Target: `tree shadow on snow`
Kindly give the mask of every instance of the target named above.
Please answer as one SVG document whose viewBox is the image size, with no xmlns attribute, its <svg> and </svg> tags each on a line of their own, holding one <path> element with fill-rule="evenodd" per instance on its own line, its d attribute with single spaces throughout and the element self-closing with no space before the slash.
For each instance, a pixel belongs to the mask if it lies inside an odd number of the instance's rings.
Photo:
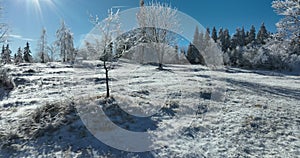
<svg viewBox="0 0 300 158">
<path fill-rule="evenodd" d="M 10 91 L 8 90 L 6 90 L 1 87 L 0 88 L 0 101 L 1 101 L 5 98 L 9 97 Z"/>
<path fill-rule="evenodd" d="M 104 112 L 109 118 L 113 123 L 126 130 L 129 130 L 135 132 L 145 132 L 149 130 L 153 130 L 157 129 L 157 122 L 152 120 L 151 116 L 147 117 L 140 117 L 128 114 L 128 113 L 121 108 L 120 107 L 118 104 L 112 104 L 108 106 L 103 108 L 102 108 Z"/>
<path fill-rule="evenodd" d="M 262 84 L 249 82 L 232 79 L 224 78 L 219 80 L 224 81 L 225 81 L 233 85 L 234 85 L 250 90 L 254 92 L 258 92 L 263 93 L 261 94 L 267 93 L 284 97 L 286 97 L 300 100 L 300 90 L 294 89 L 285 88 L 276 86 L 270 86 Z"/>
<path fill-rule="evenodd" d="M 230 73 L 252 73 L 265 76 L 274 76 L 278 77 L 295 76 L 300 76 L 300 71 L 296 72 L 298 71 L 286 71 L 272 70 L 274 71 L 270 70 L 266 70 L 260 69 L 256 70 L 250 69 L 244 69 L 231 67 L 227 67 L 225 71 L 225 72 Z"/>
</svg>

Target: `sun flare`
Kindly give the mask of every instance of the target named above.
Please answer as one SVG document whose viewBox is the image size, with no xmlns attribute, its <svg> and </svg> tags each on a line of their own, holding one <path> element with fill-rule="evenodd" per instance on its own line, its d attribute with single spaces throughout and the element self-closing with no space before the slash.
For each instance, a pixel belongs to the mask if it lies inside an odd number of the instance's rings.
<svg viewBox="0 0 300 158">
<path fill-rule="evenodd" d="M 32 0 L 35 4 L 39 4 L 39 0 Z"/>
<path fill-rule="evenodd" d="M 45 9 L 50 8 L 51 10 L 55 10 L 55 5 L 54 0 L 25 0 L 26 1 L 22 0 L 22 1 L 26 3 L 27 10 L 27 14 L 36 16 L 41 20 L 43 20 Z"/>
<path fill-rule="evenodd" d="M 40 14 L 41 12 L 40 0 L 32 0 L 32 2 L 36 10 L 37 9 L 39 12 Z"/>
</svg>

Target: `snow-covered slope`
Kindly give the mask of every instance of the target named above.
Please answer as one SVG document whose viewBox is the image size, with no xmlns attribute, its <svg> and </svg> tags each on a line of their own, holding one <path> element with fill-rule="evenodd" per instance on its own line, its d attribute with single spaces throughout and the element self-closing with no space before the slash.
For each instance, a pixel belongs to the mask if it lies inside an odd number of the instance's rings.
<svg viewBox="0 0 300 158">
<path fill-rule="evenodd" d="M 16 87 L 11 91 L 4 94 L 0 103 L 0 157 L 35 157 L 39 156 L 52 157 L 173 157 L 295 157 L 300 154 L 300 89 L 300 77 L 291 75 L 261 71 L 250 71 L 230 68 L 223 70 L 212 70 L 208 68 L 196 65 L 166 65 L 166 71 L 158 71 L 155 66 L 147 65 L 138 65 L 122 60 L 114 65 L 114 69 L 109 72 L 112 98 L 104 108 L 105 83 L 104 72 L 99 61 L 85 61 L 81 64 L 69 65 L 59 63 L 37 64 L 7 65 Z M 86 127 L 78 115 L 82 109 L 88 109 L 94 104 L 105 109 L 108 116 L 117 125 L 127 130 L 148 132 L 156 138 L 152 143 L 159 148 L 151 152 L 133 153 L 118 150 L 110 147 L 99 141 Z M 149 114 L 149 119 L 139 119 L 133 116 L 141 113 Z M 125 114 L 123 110 L 130 111 L 132 115 Z M 132 112 L 132 108 L 140 108 Z"/>
</svg>

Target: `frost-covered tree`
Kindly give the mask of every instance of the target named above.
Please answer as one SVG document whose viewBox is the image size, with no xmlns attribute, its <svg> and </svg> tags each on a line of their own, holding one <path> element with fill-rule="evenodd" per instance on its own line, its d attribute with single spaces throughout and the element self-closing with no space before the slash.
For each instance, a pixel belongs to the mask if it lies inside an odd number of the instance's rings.
<svg viewBox="0 0 300 158">
<path fill-rule="evenodd" d="M 66 25 L 64 21 L 62 21 L 61 24 L 60 28 L 56 31 L 57 43 L 60 49 L 60 55 L 62 59 L 62 62 L 69 62 L 74 60 L 74 45 L 73 41 L 74 41 L 73 37 L 73 33 L 71 31 Z"/>
<path fill-rule="evenodd" d="M 188 60 L 187 62 L 187 57 L 186 52 L 184 47 L 182 47 L 180 48 L 179 59 L 179 63 L 182 64 L 188 64 L 189 62 Z"/>
<path fill-rule="evenodd" d="M 205 42 L 207 42 L 211 39 L 210 34 L 210 29 L 208 28 L 206 28 L 206 31 L 204 36 L 205 40 Z"/>
<path fill-rule="evenodd" d="M 191 64 L 198 64 L 205 65 L 205 61 L 202 55 L 197 47 L 191 43 L 190 44 L 188 47 L 187 53 L 186 57 Z"/>
<path fill-rule="evenodd" d="M 204 51 L 205 47 L 205 36 L 204 32 L 200 31 L 199 36 L 199 44 L 196 45 L 196 46 L 200 51 Z"/>
<path fill-rule="evenodd" d="M 231 45 L 232 49 L 236 48 L 238 46 L 243 47 L 241 46 L 245 46 L 246 42 L 246 36 L 244 28 L 240 29 L 239 27 L 237 30 L 236 28 L 236 32 L 233 36 L 231 40 Z"/>
<path fill-rule="evenodd" d="M 244 27 L 242 27 L 242 29 L 240 33 L 240 38 L 239 45 L 241 46 L 245 46 L 246 44 L 246 36 Z"/>
<path fill-rule="evenodd" d="M 3 43 L 7 41 L 8 34 L 9 28 L 7 24 L 6 23 L 0 22 L 0 43 Z M 0 5 L 0 18 L 2 18 L 3 5 L 1 4 Z M 0 4 L 1 2 L 2 2 L 1 0 Z"/>
<path fill-rule="evenodd" d="M 57 61 L 59 56 L 58 51 L 59 53 L 59 48 L 55 42 L 51 44 L 46 47 L 46 50 L 49 57 L 49 60 L 50 62 Z"/>
<path fill-rule="evenodd" d="M 9 45 L 8 43 L 5 48 L 3 44 L 1 55 L 1 60 L 3 64 L 11 64 L 12 63 L 11 60 L 12 59 L 11 56 L 12 51 L 10 50 Z"/>
<path fill-rule="evenodd" d="M 25 48 L 24 46 L 24 51 L 23 56 L 24 62 L 30 63 L 33 62 L 33 58 L 32 57 L 29 43 L 27 41 Z"/>
<path fill-rule="evenodd" d="M 193 41 L 197 44 L 195 45 L 190 44 L 188 48 L 187 54 L 187 58 L 190 62 L 192 64 L 199 64 L 206 65 L 213 68 L 223 65 L 223 60 L 221 47 L 215 41 L 215 40 L 210 37 L 210 30 L 211 29 L 207 28 L 205 33 L 204 36 L 202 32 L 200 32 L 197 37 L 198 30 L 196 29 Z M 218 39 L 216 29 L 213 29 L 215 33 L 213 33 L 217 42 Z M 224 37 L 220 37 L 219 37 L 220 39 Z M 223 36 L 223 33 L 221 33 L 222 35 Z M 197 40 L 194 39 L 196 38 Z"/>
<path fill-rule="evenodd" d="M 220 46 L 222 47 L 222 51 L 225 52 L 226 52 L 227 49 L 223 49 L 223 45 L 225 40 L 225 35 L 223 31 L 223 28 L 220 28 L 218 35 L 217 41 Z"/>
<path fill-rule="evenodd" d="M 45 63 L 47 61 L 45 60 L 49 58 L 47 53 L 46 52 L 47 42 L 47 38 L 46 29 L 44 28 L 43 27 L 42 32 L 40 38 L 38 42 L 38 46 L 37 44 L 38 50 L 38 57 L 41 63 Z"/>
<path fill-rule="evenodd" d="M 144 0 L 140 0 L 140 7 L 143 7 L 145 3 L 144 4 Z"/>
<path fill-rule="evenodd" d="M 199 32 L 199 28 L 200 27 L 196 26 L 193 39 L 193 43 L 190 43 L 188 47 L 186 57 L 188 61 L 192 64 L 200 64 L 205 65 L 205 62 L 203 57 L 201 53 L 202 52 L 204 51 L 206 45 L 205 42 L 204 36 L 202 32 Z"/>
<path fill-rule="evenodd" d="M 203 52 L 205 48 L 206 44 L 205 45 L 205 40 L 204 35 L 202 31 L 200 32 L 199 33 L 199 28 L 197 25 L 194 33 L 193 41 L 193 45 L 197 48 L 199 52 Z"/>
<path fill-rule="evenodd" d="M 220 42 L 224 40 L 224 35 L 223 28 L 220 28 L 219 32 L 218 33 L 218 37 L 217 38 L 218 42 Z"/>
<path fill-rule="evenodd" d="M 16 55 L 15 53 L 15 59 L 14 60 L 15 64 L 18 64 L 23 62 L 23 53 L 21 47 L 19 47 L 17 53 Z"/>
<path fill-rule="evenodd" d="M 298 0 L 274 0 L 272 3 L 272 7 L 275 9 L 276 13 L 284 17 L 276 24 L 278 29 L 278 34 L 276 35 L 280 37 L 278 38 L 286 39 L 290 40 L 292 45 L 296 51 L 300 52 L 300 5 L 300 1 Z"/>
<path fill-rule="evenodd" d="M 66 59 L 68 62 L 73 62 L 75 59 L 76 53 L 75 55 L 76 51 L 76 50 L 74 46 L 74 42 L 73 42 L 74 40 L 73 35 L 70 31 L 69 35 L 68 33 L 66 39 L 66 44 L 67 48 L 66 51 L 67 49 L 66 54 L 67 54 Z"/>
<path fill-rule="evenodd" d="M 137 17 L 138 23 L 140 28 L 146 28 L 145 31 L 145 35 L 147 38 L 147 46 L 150 46 L 157 53 L 159 69 L 163 69 L 163 61 L 164 55 L 166 48 L 169 45 L 173 45 L 173 46 L 177 44 L 177 36 L 173 33 L 171 32 L 178 32 L 179 30 L 179 21 L 177 15 L 177 10 L 172 8 L 167 4 L 156 2 L 155 3 L 154 1 L 147 4 L 140 8 L 140 10 L 137 15 Z"/>
<path fill-rule="evenodd" d="M 103 67 L 105 71 L 106 83 L 106 98 L 110 97 L 109 80 L 109 71 L 112 65 L 111 63 L 121 56 L 121 54 L 114 53 L 113 48 L 114 45 L 113 40 L 119 36 L 120 34 L 120 27 L 121 23 L 120 22 L 119 12 L 118 10 L 115 14 L 112 10 L 112 9 L 108 11 L 108 17 L 103 20 L 104 21 L 99 21 L 97 16 L 95 17 L 91 17 L 91 21 L 95 26 L 97 30 L 97 32 L 101 34 L 99 35 L 92 35 L 88 40 L 90 41 L 86 41 L 86 47 L 89 52 L 93 57 L 94 55 L 94 59 L 99 59 L 104 62 L 103 63 Z"/>
<path fill-rule="evenodd" d="M 257 37 L 257 42 L 260 44 L 266 44 L 267 40 L 270 36 L 266 28 L 264 23 L 262 23 L 262 24 L 259 31 L 258 30 Z"/>
<path fill-rule="evenodd" d="M 227 29 L 225 29 L 223 35 L 224 33 L 224 41 L 222 45 L 222 49 L 223 51 L 227 51 L 230 47 L 231 43 L 231 37 L 229 33 L 229 30 Z"/>
<path fill-rule="evenodd" d="M 1 63 L 4 63 L 5 53 L 5 47 L 3 43 L 2 47 L 1 56 Z"/>
<path fill-rule="evenodd" d="M 201 32 L 199 36 L 200 41 L 200 45 L 198 46 L 197 44 L 196 46 L 201 52 L 205 51 L 205 50 L 208 45 L 210 40 L 211 40 L 210 33 L 210 29 L 208 28 L 206 28 L 206 30 L 204 34 Z"/>
<path fill-rule="evenodd" d="M 217 31 L 215 27 L 213 27 L 212 32 L 211 38 L 216 42 L 217 42 L 218 36 L 217 35 Z"/>
<path fill-rule="evenodd" d="M 198 44 L 199 46 L 201 42 L 200 35 L 199 28 L 200 27 L 196 26 L 193 38 L 193 44 L 198 46 Z M 202 36 L 201 38 L 203 38 Z"/>
<path fill-rule="evenodd" d="M 12 57 L 11 56 L 12 52 L 9 47 L 9 44 L 7 44 L 6 48 L 5 52 L 6 50 L 6 63 L 11 64 L 12 62 Z"/>
<path fill-rule="evenodd" d="M 256 38 L 256 30 L 254 25 L 252 25 L 250 29 L 250 31 L 247 37 L 246 42 L 248 44 L 254 42 L 255 42 Z"/>
<path fill-rule="evenodd" d="M 178 45 L 175 45 L 175 51 L 178 55 L 179 47 Z"/>
<path fill-rule="evenodd" d="M 228 52 L 226 51 L 230 48 L 231 44 L 231 37 L 229 33 L 229 31 L 230 30 L 226 29 L 223 31 L 222 27 L 219 32 L 218 41 L 219 39 L 218 43 L 219 42 L 223 52 Z"/>
<path fill-rule="evenodd" d="M 0 59 L 1 63 L 3 63 L 3 61 L 5 54 L 5 47 L 6 46 L 2 45 L 1 56 L 1 61 Z"/>
<path fill-rule="evenodd" d="M 213 39 L 209 39 L 209 40 L 205 42 L 207 42 L 207 46 L 206 46 L 204 51 L 203 54 L 204 60 L 206 65 L 212 68 L 216 68 L 220 67 L 224 65 L 223 60 L 223 53 L 221 49 L 218 45 L 219 44 L 215 43 Z"/>
<path fill-rule="evenodd" d="M 236 33 L 232 36 L 231 41 L 231 48 L 234 49 L 238 46 L 239 34 L 239 29 L 236 29 Z"/>
</svg>

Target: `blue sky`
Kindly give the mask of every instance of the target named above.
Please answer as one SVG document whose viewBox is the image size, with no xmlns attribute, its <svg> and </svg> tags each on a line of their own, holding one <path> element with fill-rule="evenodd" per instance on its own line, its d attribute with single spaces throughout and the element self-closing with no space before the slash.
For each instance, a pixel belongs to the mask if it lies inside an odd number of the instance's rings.
<svg viewBox="0 0 300 158">
<path fill-rule="evenodd" d="M 26 41 L 30 41 L 32 48 L 32 52 L 36 52 L 36 42 L 40 35 L 43 27 L 46 27 L 48 38 L 48 43 L 52 43 L 55 39 L 55 31 L 59 28 L 61 19 L 62 21 L 63 19 L 74 34 L 75 41 L 75 45 L 79 46 L 81 39 L 94 27 L 88 20 L 90 14 L 97 15 L 101 18 L 105 17 L 108 9 L 112 7 L 119 7 L 121 11 L 139 6 L 139 0 L 2 0 L 2 5 L 4 5 L 3 20 L 9 24 L 11 28 L 11 34 L 12 36 L 10 45 L 13 52 L 16 52 L 18 47 L 24 48 Z M 253 23 L 257 30 L 263 21 L 270 32 L 276 32 L 275 22 L 279 21 L 280 17 L 276 15 L 271 7 L 272 0 L 158 0 L 158 1 L 170 3 L 180 11 L 189 15 L 194 18 L 205 27 L 211 27 L 216 26 L 217 30 L 221 27 L 229 29 L 231 34 L 235 33 L 236 28 L 244 26 L 247 31 Z M 145 0 L 145 2 L 151 1 L 153 0 Z"/>
</svg>

